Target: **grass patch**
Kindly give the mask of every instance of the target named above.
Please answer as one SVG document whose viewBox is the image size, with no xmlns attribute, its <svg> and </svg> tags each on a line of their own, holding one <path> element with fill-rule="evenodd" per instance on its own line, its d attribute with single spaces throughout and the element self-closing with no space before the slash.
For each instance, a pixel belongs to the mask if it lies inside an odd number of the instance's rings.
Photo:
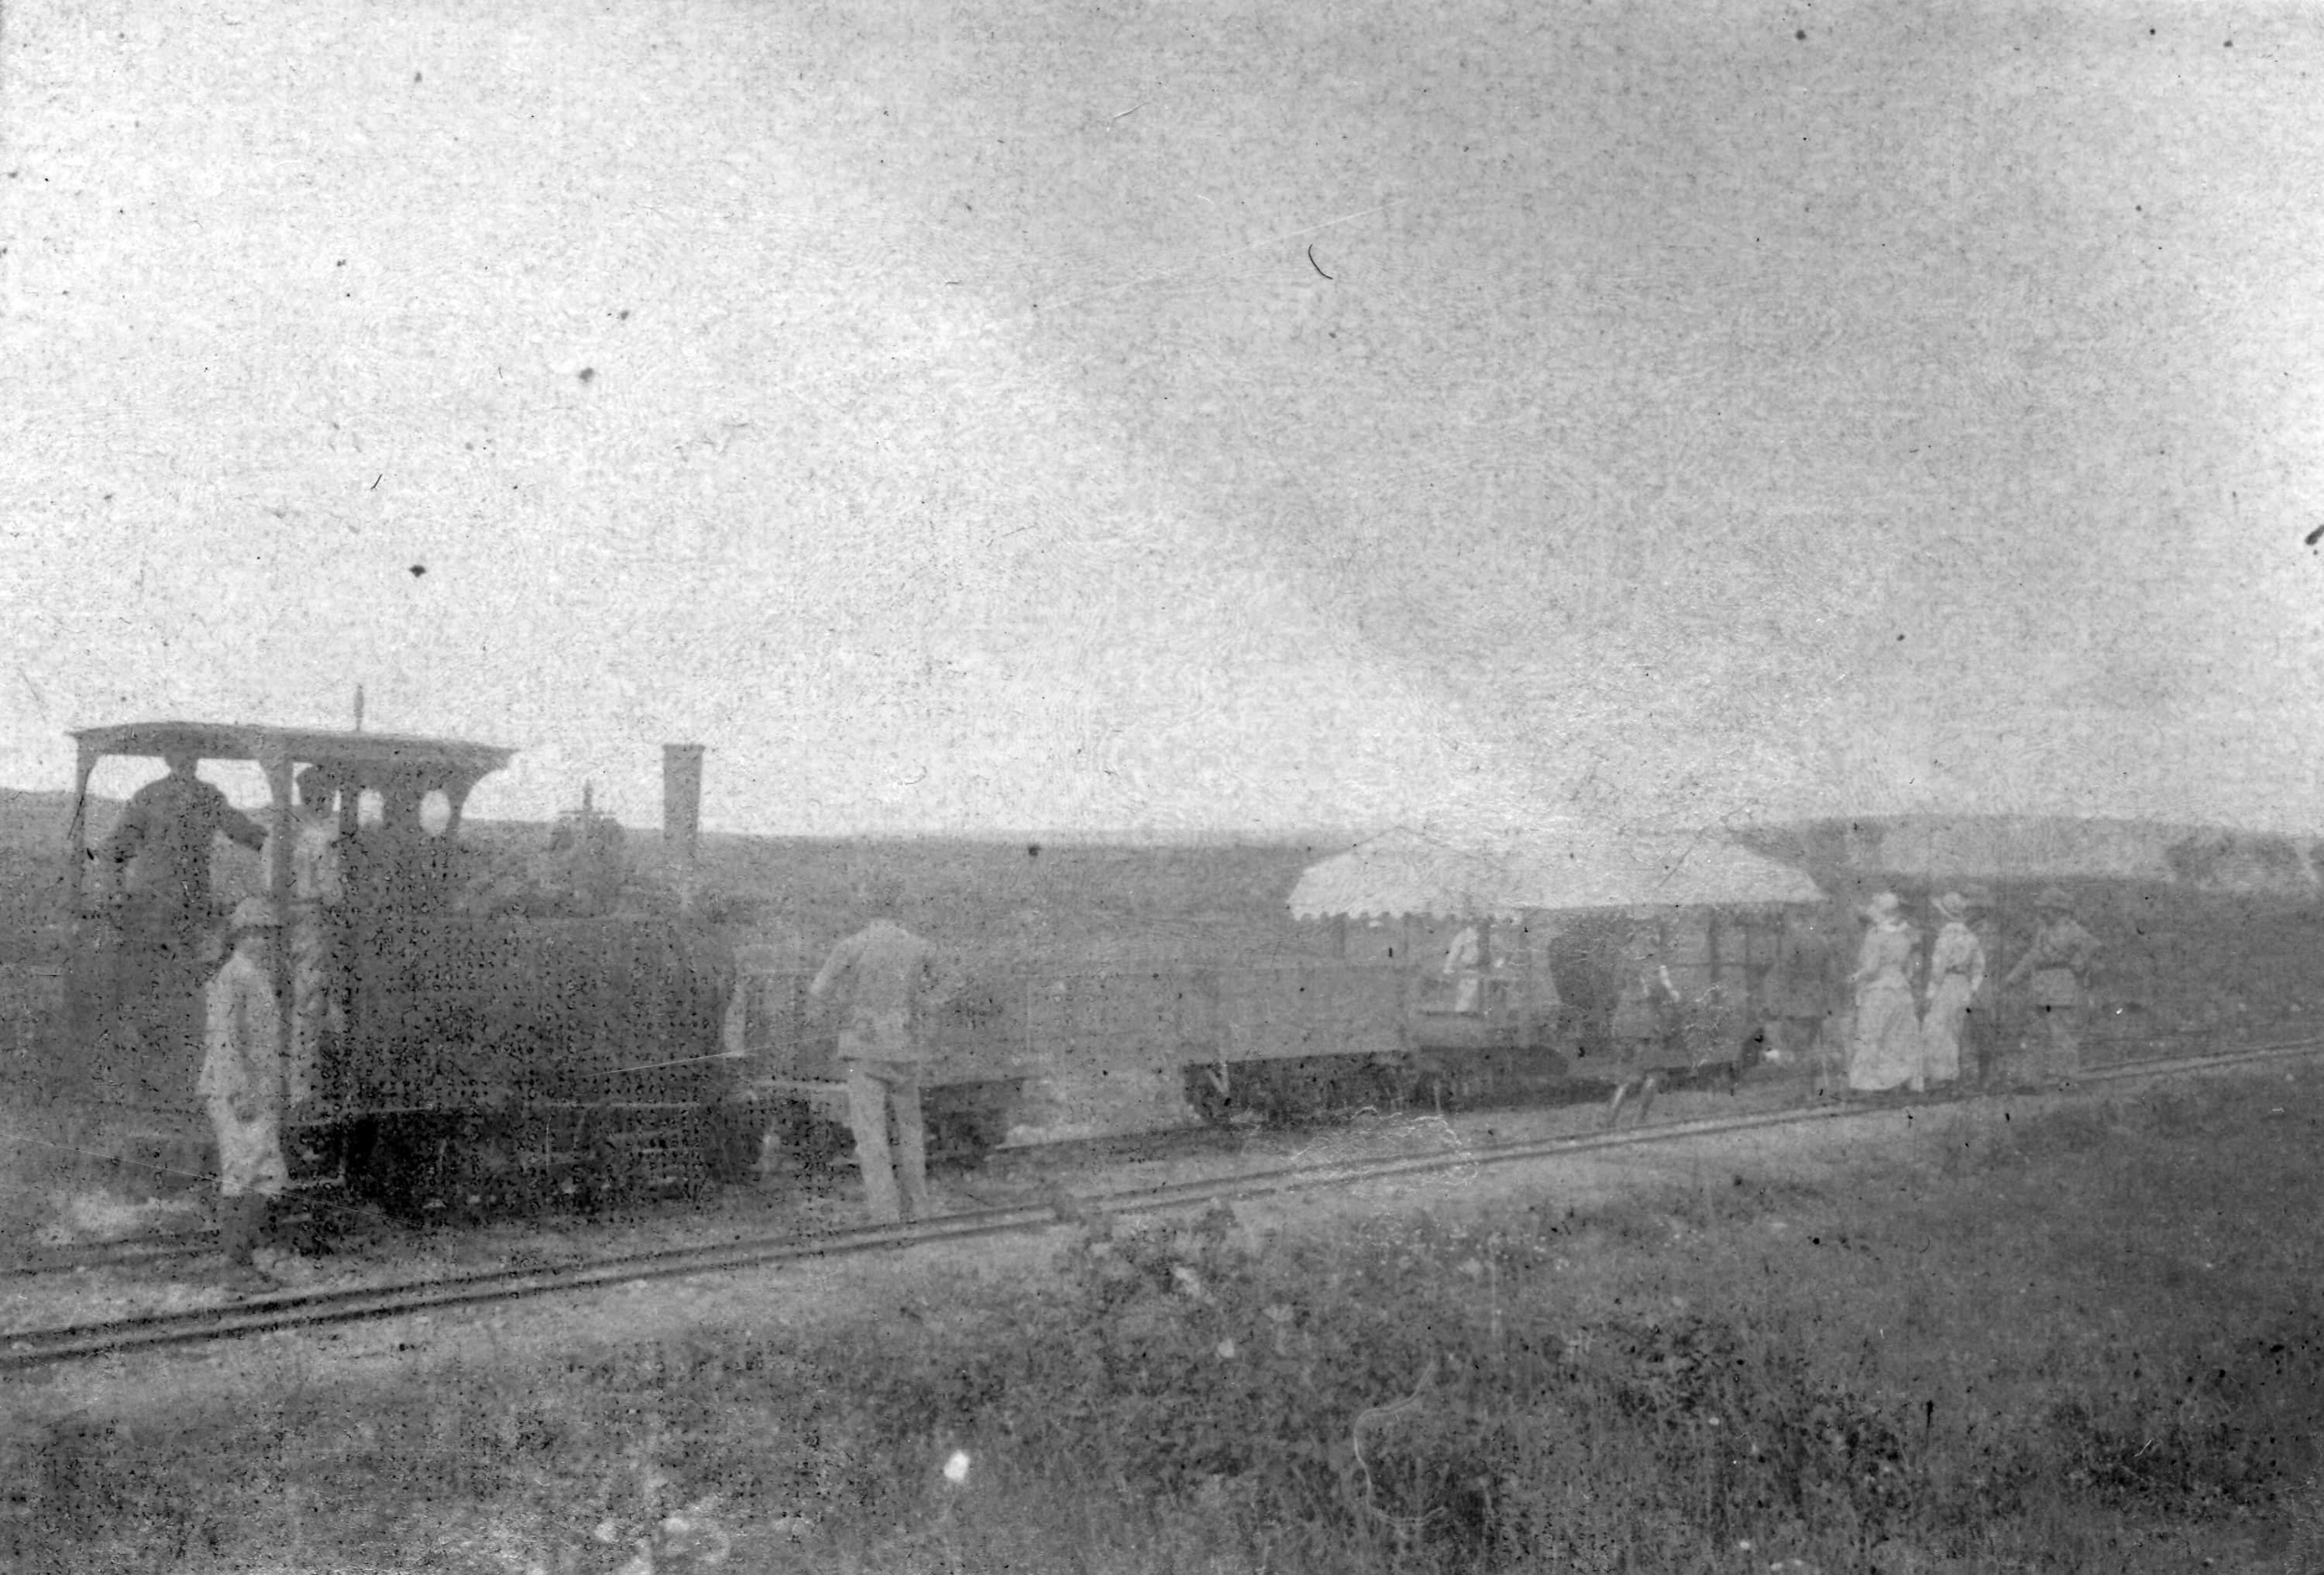
<svg viewBox="0 0 2324 1575">
<path fill-rule="evenodd" d="M 1099 1222 L 1079 1233 L 1039 1285 L 985 1288 L 782 1343 L 730 1330 L 554 1358 L 474 1362 L 410 1381 L 288 1366 L 232 1408 L 161 1405 L 118 1421 L 29 1414 L 0 1444 L 16 1451 L 0 1550 L 28 1569 L 236 1568 L 288 1557 L 314 1566 L 610 1571 L 650 1555 L 659 1569 L 1275 1570 L 2187 1570 L 2197 1546 L 2228 1568 L 2311 1569 L 2324 1555 L 2324 1327 L 2312 1220 L 2324 1194 L 2312 1161 L 2324 1086 L 2308 1075 L 2215 1081 L 2019 1119 L 1933 1113 L 1911 1140 L 1811 1182 L 1726 1174 L 1587 1214 L 1549 1204 L 1388 1217 L 1316 1238 L 1259 1244 L 1224 1211 L 1169 1227 Z"/>
</svg>

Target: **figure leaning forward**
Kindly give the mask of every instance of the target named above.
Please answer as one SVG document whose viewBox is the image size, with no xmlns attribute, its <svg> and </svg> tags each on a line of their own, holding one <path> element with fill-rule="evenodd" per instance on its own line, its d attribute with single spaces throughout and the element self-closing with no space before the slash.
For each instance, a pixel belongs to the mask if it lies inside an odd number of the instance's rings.
<svg viewBox="0 0 2324 1575">
<path fill-rule="evenodd" d="M 288 1184 L 281 1135 L 285 1091 L 281 1052 L 281 1015 L 273 987 L 274 953 L 281 922 L 271 902 L 254 897 L 236 906 L 230 925 L 231 955 L 208 986 L 207 1049 L 197 1087 L 216 1134 L 219 1176 L 219 1237 L 230 1284 L 244 1289 L 263 1289 L 274 1283 L 255 1268 L 254 1253 L 272 1203 Z"/>
<path fill-rule="evenodd" d="M 867 905 L 876 915 L 865 928 L 838 943 L 808 990 L 811 1000 L 834 999 L 842 1015 L 838 1050 L 846 1075 L 851 1120 L 870 1213 L 880 1223 L 925 1217 L 928 1211 L 920 1079 L 925 1058 L 925 1019 L 938 982 L 935 948 L 892 918 L 893 894 L 883 889 L 872 893 Z M 889 1124 L 892 1115 L 896 1133 L 892 1165 Z"/>
<path fill-rule="evenodd" d="M 2004 981 L 2008 988 L 2030 981 L 2030 1000 L 2040 1021 L 2041 1044 L 2030 1057 L 2034 1082 L 2070 1088 L 2080 1070 L 2080 1044 L 2087 1002 L 2085 977 L 2101 944 L 2072 916 L 2070 898 L 2054 885 L 2041 893 L 2035 903 L 2043 917 L 2032 944 Z"/>
</svg>

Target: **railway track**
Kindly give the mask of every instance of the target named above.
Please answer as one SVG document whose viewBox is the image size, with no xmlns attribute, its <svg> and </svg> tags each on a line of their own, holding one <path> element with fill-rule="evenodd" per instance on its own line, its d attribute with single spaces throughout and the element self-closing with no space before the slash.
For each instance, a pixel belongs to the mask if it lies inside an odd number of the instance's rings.
<svg viewBox="0 0 2324 1575">
<path fill-rule="evenodd" d="M 1379 1159 L 1336 1158 L 1213 1178 L 1088 1194 L 1064 1202 L 1001 1205 L 919 1222 L 662 1248 L 560 1265 L 456 1275 L 425 1281 L 281 1293 L 219 1306 L 155 1312 L 118 1320 L 0 1331 L 0 1372 L 201 1341 L 523 1299 L 623 1285 L 975 1239 L 1046 1228 L 1088 1214 L 1134 1215 L 1301 1191 L 1817 1122 L 1851 1119 L 1896 1106 L 1843 1106 L 1769 1111 L 1609 1132 L 1460 1147 L 1425 1155 Z M 2295 1060 L 2324 1052 L 2324 1038 L 2307 1038 L 2201 1056 L 2143 1058 L 2085 1073 L 2080 1088 Z"/>
</svg>

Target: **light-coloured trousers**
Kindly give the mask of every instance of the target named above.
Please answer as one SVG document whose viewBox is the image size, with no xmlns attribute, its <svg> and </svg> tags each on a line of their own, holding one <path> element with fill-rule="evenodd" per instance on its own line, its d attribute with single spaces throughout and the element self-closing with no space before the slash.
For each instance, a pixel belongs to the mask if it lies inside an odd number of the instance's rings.
<svg viewBox="0 0 2324 1575">
<path fill-rule="evenodd" d="M 899 1183 L 901 1190 L 901 1210 L 917 1219 L 927 1213 L 925 1133 L 922 1116 L 918 1067 L 906 1064 L 853 1061 L 845 1062 L 851 1122 L 870 1213 L 876 1222 L 894 1222 L 905 1216 L 899 1211 Z M 896 1130 L 896 1153 L 891 1165 L 888 1128 L 892 1110 Z"/>
<path fill-rule="evenodd" d="M 222 1196 L 232 1198 L 253 1193 L 270 1197 L 280 1195 L 287 1184 L 287 1169 L 280 1140 L 280 1118 L 273 1110 L 264 1110 L 248 1121 L 235 1116 L 228 1101 L 218 1098 L 206 1101 L 218 1150 L 219 1188 Z"/>
</svg>

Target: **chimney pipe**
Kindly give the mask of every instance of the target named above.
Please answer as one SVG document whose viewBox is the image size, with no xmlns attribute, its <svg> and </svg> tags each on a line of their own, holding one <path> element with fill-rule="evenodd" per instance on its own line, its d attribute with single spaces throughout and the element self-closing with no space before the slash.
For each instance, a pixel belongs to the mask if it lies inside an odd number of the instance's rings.
<svg viewBox="0 0 2324 1575">
<path fill-rule="evenodd" d="M 705 745 L 674 743 L 664 745 L 663 826 L 665 855 L 673 867 L 690 870 L 696 861 Z"/>
</svg>

